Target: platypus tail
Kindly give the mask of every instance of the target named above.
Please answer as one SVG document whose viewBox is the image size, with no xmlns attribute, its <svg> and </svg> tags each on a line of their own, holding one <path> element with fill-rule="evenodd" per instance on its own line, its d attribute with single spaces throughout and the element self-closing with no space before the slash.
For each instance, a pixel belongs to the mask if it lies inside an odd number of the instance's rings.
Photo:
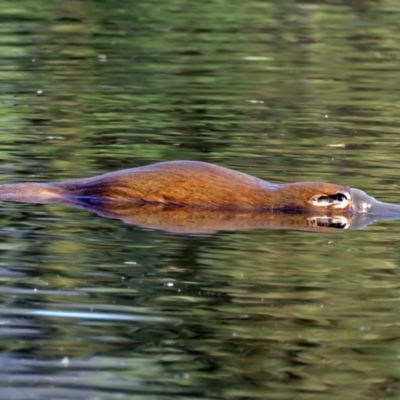
<svg viewBox="0 0 400 400">
<path fill-rule="evenodd" d="M 37 183 L 16 183 L 14 184 L 4 184 L 0 185 L 0 200 L 14 202 L 37 203 L 45 204 L 46 203 L 56 203 L 62 201 L 63 197 L 62 193 L 62 189 L 51 184 Z"/>
</svg>

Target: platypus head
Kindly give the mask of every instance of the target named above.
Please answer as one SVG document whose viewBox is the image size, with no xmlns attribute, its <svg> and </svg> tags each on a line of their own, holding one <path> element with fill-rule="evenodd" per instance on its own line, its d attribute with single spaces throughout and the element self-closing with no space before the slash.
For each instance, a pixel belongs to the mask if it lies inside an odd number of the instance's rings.
<svg viewBox="0 0 400 400">
<path fill-rule="evenodd" d="M 334 184 L 318 182 L 300 182 L 296 183 L 285 185 L 282 194 L 281 203 L 285 205 L 284 209 L 303 211 L 314 213 L 341 214 L 352 211 L 351 206 L 352 202 L 352 198 L 349 187 Z"/>
<path fill-rule="evenodd" d="M 316 185 L 317 193 L 310 196 L 307 201 L 314 210 L 330 210 L 331 212 L 335 211 L 343 213 L 348 212 L 355 214 L 359 213 L 380 216 L 392 216 L 396 215 L 400 216 L 400 205 L 381 202 L 368 195 L 361 190 L 338 185 L 325 184 L 321 184 L 320 188 Z"/>
</svg>

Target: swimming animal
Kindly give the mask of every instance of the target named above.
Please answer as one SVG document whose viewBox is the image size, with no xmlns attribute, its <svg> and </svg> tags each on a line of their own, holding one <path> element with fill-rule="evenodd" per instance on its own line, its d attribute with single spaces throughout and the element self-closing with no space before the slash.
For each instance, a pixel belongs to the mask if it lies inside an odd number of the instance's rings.
<svg viewBox="0 0 400 400">
<path fill-rule="evenodd" d="M 256 211 L 277 211 L 287 213 L 302 213 L 331 215 L 360 213 L 387 216 L 400 215 L 400 205 L 379 202 L 362 191 L 341 185 L 317 182 L 303 182 L 279 184 L 270 183 L 259 178 L 209 163 L 194 161 L 170 161 L 117 171 L 87 178 L 51 183 L 13 183 L 0 185 L 0 200 L 31 203 L 55 203 L 82 206 L 100 204 L 104 207 L 111 207 L 116 204 L 127 203 L 138 205 L 159 205 L 205 209 Z"/>
</svg>

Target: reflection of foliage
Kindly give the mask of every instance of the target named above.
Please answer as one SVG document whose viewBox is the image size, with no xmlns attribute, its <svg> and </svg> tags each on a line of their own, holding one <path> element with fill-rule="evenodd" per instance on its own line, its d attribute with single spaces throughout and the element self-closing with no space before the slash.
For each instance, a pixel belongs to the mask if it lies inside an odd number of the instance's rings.
<svg viewBox="0 0 400 400">
<path fill-rule="evenodd" d="M 20 102 L 28 107 L 24 111 L 25 124 L 18 123 L 18 131 L 24 130 L 24 135 L 12 135 L 35 145 L 30 159 L 46 154 L 54 174 L 68 168 L 71 176 L 82 176 L 82 171 L 101 171 L 160 159 L 199 158 L 214 160 L 230 160 L 231 165 L 246 169 L 258 156 L 260 165 L 273 164 L 272 171 L 304 165 L 304 151 L 308 150 L 309 161 L 316 160 L 320 167 L 309 179 L 325 175 L 333 166 L 325 161 L 320 149 L 331 142 L 351 140 L 356 130 L 358 136 L 371 135 L 372 92 L 376 88 L 390 90 L 398 79 L 393 54 L 398 35 L 398 26 L 379 4 L 373 6 L 365 16 L 346 6 L 315 2 L 309 7 L 302 7 L 302 2 L 187 2 L 177 0 L 164 3 L 123 1 L 52 3 L 25 2 L 35 13 L 36 19 L 24 27 L 36 39 L 19 62 L 24 67 L 10 76 L 17 88 L 23 73 L 30 76 L 29 95 L 19 94 Z M 366 68 L 372 71 L 377 68 L 393 72 L 390 77 L 372 74 L 366 79 L 362 76 Z M 285 155 L 272 155 L 267 162 L 261 159 L 267 150 L 287 149 Z M 8 35 L 22 30 L 20 22 Z M 35 95 L 37 90 L 43 90 L 42 96 Z M 384 113 L 390 118 L 390 109 Z"/>
<path fill-rule="evenodd" d="M 399 22 L 398 1 L 242 1 L 124 0 L 84 1 L 26 0 L 2 3 L 0 90 L 1 147 L 3 180 L 46 180 L 78 177 L 159 160 L 189 158 L 219 162 L 277 181 L 305 179 L 339 181 L 363 188 L 388 201 L 396 201 L 389 189 L 397 187 L 399 150 L 398 115 L 399 60 L 398 55 Z M 25 358 L 33 355 L 42 368 L 52 369 L 55 364 L 44 364 L 44 358 L 79 357 L 118 364 L 99 365 L 103 373 L 124 376 L 124 385 L 130 380 L 146 394 L 180 385 L 189 388 L 192 397 L 209 390 L 216 387 L 228 397 L 264 397 L 275 388 L 282 397 L 316 398 L 322 391 L 341 398 L 365 397 L 368 392 L 379 398 L 394 395 L 398 378 L 398 256 L 396 248 L 398 225 L 376 225 L 365 231 L 323 236 L 300 232 L 266 230 L 222 233 L 204 237 L 181 237 L 145 230 L 59 206 L 31 206 L 6 204 L 3 209 L 1 253 L 4 313 L 12 309 L 58 308 L 173 317 L 182 324 L 81 320 L 75 324 L 55 319 L 26 318 L 33 329 L 24 331 L 22 317 L 16 323 L 21 339 L 10 329 L 2 339 L 8 357 L 18 349 Z M 99 375 L 93 381 L 110 382 L 110 375 Z M 73 378 L 89 376 L 82 368 Z M 37 364 L 27 363 L 19 371 L 25 371 Z M 2 326 L 8 328 L 10 318 L 6 317 Z M 370 5 L 362 13 L 357 6 Z"/>
</svg>

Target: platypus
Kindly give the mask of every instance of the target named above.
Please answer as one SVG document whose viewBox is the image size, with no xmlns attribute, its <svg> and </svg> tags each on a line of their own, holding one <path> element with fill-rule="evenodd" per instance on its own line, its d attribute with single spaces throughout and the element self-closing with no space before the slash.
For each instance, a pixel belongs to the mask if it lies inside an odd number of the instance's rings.
<svg viewBox="0 0 400 400">
<path fill-rule="evenodd" d="M 158 204 L 206 209 L 272 211 L 296 213 L 313 213 L 320 212 L 325 214 L 356 213 L 365 213 L 383 216 L 387 215 L 400 214 L 400 205 L 379 202 L 362 191 L 342 185 L 319 182 L 300 182 L 280 184 L 271 183 L 250 175 L 209 163 L 196 161 L 172 161 L 153 164 L 146 166 L 121 170 L 92 177 L 53 183 L 13 183 L 0 185 L 0 200 L 31 203 L 100 203 L 107 204 L 124 203 L 156 205 Z"/>
</svg>

